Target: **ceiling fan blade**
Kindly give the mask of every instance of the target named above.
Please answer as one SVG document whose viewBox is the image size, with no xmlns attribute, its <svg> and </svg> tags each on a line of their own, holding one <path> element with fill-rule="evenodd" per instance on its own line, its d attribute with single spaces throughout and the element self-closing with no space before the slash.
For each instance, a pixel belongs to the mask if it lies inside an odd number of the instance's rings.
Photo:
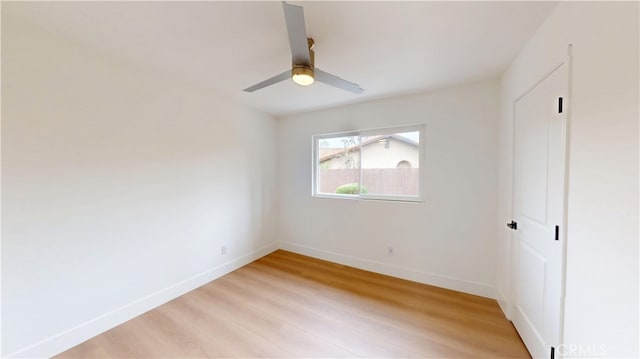
<svg viewBox="0 0 640 359">
<path fill-rule="evenodd" d="M 365 91 L 359 85 L 345 80 L 339 77 L 326 72 L 318 68 L 315 68 L 315 78 L 316 80 L 324 83 L 353 93 L 360 94 Z"/>
<path fill-rule="evenodd" d="M 284 72 L 259 83 L 245 89 L 242 91 L 248 92 L 252 92 L 277 83 L 285 80 L 290 78 L 291 76 L 291 70 L 288 70 Z"/>
<path fill-rule="evenodd" d="M 307 34 L 305 25 L 303 8 L 300 6 L 293 5 L 283 2 L 283 6 L 292 55 L 292 63 L 295 65 L 301 65 L 310 66 L 310 61 L 309 47 L 307 39 Z"/>
</svg>

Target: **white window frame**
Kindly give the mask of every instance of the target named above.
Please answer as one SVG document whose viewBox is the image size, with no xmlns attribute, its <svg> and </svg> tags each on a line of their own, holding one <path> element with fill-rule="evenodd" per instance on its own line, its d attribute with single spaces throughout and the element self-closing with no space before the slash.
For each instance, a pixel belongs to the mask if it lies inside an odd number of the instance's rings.
<svg viewBox="0 0 640 359">
<path fill-rule="evenodd" d="M 424 202 L 425 194 L 424 186 L 426 173 L 425 166 L 425 124 L 403 126 L 350 131 L 322 134 L 312 136 L 312 196 L 322 198 L 332 198 L 362 200 L 377 200 L 407 202 Z M 318 192 L 318 188 L 319 144 L 322 139 L 329 138 L 352 136 L 356 136 L 361 137 L 419 131 L 419 192 L 417 196 L 399 195 L 361 194 L 348 194 L 326 193 Z M 358 181 L 361 185 L 362 175 L 362 166 L 360 166 L 360 173 Z M 360 147 L 358 154 L 362 163 L 362 152 Z M 359 146 L 362 146 L 360 139 Z"/>
</svg>

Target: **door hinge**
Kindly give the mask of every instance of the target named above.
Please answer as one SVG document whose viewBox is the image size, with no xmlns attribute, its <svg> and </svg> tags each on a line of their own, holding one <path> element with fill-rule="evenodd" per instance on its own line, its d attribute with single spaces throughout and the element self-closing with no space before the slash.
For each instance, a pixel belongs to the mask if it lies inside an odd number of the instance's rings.
<svg viewBox="0 0 640 359">
<path fill-rule="evenodd" d="M 512 220 L 510 223 L 507 223 L 507 227 L 511 228 L 513 230 L 517 230 L 517 222 L 516 222 Z"/>
<path fill-rule="evenodd" d="M 559 97 L 558 102 L 558 113 L 563 113 L 563 98 L 561 97 Z"/>
<path fill-rule="evenodd" d="M 558 241 L 559 239 L 559 227 L 557 224 L 555 227 L 555 240 Z"/>
<path fill-rule="evenodd" d="M 550 353 L 550 359 L 555 359 L 555 349 L 552 345 Z"/>
</svg>

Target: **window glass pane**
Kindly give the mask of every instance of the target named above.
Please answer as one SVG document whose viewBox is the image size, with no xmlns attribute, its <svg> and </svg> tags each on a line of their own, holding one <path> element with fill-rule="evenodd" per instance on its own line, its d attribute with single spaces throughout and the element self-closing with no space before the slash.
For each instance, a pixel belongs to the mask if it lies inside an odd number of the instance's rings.
<svg viewBox="0 0 640 359">
<path fill-rule="evenodd" d="M 362 137 L 362 152 L 361 157 L 363 193 L 365 188 L 370 195 L 409 196 L 419 196 L 419 185 L 420 141 L 419 130 L 411 132 L 390 133 L 379 135 Z"/>
<path fill-rule="evenodd" d="M 317 193 L 330 194 L 359 195 L 360 169 L 359 136 L 343 136 L 317 139 L 317 151 L 318 155 L 317 164 Z"/>
</svg>

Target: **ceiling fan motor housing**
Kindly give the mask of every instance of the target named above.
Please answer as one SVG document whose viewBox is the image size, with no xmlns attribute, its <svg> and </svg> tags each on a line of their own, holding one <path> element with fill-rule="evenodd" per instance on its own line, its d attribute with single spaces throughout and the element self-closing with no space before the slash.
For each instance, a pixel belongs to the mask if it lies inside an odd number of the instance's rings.
<svg viewBox="0 0 640 359">
<path fill-rule="evenodd" d="M 299 85 L 306 86 L 310 85 L 314 82 L 315 76 L 313 68 L 303 65 L 294 65 L 291 72 L 293 81 Z"/>
<path fill-rule="evenodd" d="M 293 64 L 291 74 L 292 72 L 292 80 L 297 84 L 303 86 L 307 86 L 313 84 L 315 79 L 314 66 L 314 59 L 315 55 L 313 50 L 314 44 L 314 40 L 309 37 L 307 41 L 309 52 L 310 65 L 302 64 Z"/>
</svg>

